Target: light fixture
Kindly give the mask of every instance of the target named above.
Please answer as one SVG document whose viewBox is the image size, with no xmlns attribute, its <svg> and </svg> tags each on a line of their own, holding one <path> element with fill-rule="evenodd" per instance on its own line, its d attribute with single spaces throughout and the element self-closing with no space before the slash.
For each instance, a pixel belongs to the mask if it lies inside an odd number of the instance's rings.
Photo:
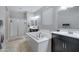
<svg viewBox="0 0 79 59">
<path fill-rule="evenodd" d="M 66 10 L 66 9 L 74 7 L 75 6 L 60 6 L 59 10 Z"/>
<path fill-rule="evenodd" d="M 31 20 L 37 20 L 41 17 L 39 16 L 33 16 L 32 15 Z"/>
</svg>

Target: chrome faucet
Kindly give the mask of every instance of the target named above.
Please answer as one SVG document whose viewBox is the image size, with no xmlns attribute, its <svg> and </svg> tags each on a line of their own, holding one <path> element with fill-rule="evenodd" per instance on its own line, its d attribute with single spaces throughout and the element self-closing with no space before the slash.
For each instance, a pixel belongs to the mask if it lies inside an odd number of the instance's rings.
<svg viewBox="0 0 79 59">
<path fill-rule="evenodd" d="M 39 39 L 41 36 L 41 31 L 39 34 Z"/>
<path fill-rule="evenodd" d="M 39 32 L 37 36 L 38 37 L 40 38 L 41 36 L 41 32 Z"/>
</svg>

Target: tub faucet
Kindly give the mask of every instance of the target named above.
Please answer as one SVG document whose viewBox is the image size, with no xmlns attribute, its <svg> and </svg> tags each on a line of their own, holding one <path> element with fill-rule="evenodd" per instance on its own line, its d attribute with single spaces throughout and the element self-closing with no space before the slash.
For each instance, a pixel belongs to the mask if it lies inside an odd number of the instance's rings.
<svg viewBox="0 0 79 59">
<path fill-rule="evenodd" d="M 41 36 L 41 31 L 39 34 L 39 39 Z"/>
</svg>

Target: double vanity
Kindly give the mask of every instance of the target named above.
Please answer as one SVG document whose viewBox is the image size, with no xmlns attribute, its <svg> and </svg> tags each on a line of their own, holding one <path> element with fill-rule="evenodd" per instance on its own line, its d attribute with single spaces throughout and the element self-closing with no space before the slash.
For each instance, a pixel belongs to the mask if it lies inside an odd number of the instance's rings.
<svg viewBox="0 0 79 59">
<path fill-rule="evenodd" d="M 53 31 L 52 34 L 52 52 L 79 52 L 79 32 L 77 31 Z"/>
</svg>

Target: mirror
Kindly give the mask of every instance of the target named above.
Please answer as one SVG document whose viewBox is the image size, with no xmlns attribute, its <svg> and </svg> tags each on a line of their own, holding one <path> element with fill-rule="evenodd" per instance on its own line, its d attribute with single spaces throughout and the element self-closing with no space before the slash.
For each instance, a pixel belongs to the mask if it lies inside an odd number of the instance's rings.
<svg viewBox="0 0 79 59">
<path fill-rule="evenodd" d="M 61 5 L 58 9 L 57 14 L 57 18 L 58 22 L 57 20 L 58 26 L 58 28 L 62 28 L 71 29 L 79 29 L 79 6 L 75 6 L 69 7 L 65 6 L 61 7 Z"/>
</svg>

